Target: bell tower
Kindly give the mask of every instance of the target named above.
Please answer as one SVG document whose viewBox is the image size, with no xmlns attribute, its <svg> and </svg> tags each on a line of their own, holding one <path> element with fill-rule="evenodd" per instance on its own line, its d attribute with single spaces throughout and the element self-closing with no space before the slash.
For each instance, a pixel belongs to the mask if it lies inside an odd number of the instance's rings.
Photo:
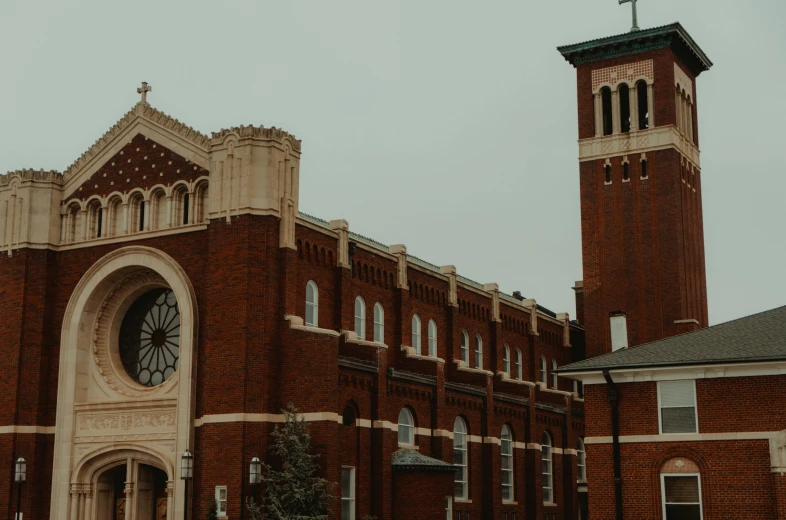
<svg viewBox="0 0 786 520">
<path fill-rule="evenodd" d="M 708 326 L 701 192 L 701 174 L 696 103 L 696 78 L 713 64 L 679 23 L 642 30 L 557 48 L 577 72 L 580 189 L 582 230 L 584 324 L 589 358 L 628 345 L 632 346 Z"/>
</svg>

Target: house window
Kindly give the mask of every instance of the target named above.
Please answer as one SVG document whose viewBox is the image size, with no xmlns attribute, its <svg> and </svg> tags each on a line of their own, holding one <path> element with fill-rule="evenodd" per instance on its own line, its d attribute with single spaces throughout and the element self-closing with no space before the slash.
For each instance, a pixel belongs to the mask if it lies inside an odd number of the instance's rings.
<svg viewBox="0 0 786 520">
<path fill-rule="evenodd" d="M 513 440 L 511 431 L 508 425 L 504 425 L 501 434 L 501 474 L 502 496 L 503 501 L 514 501 L 514 492 L 513 488 L 514 480 L 513 449 Z"/>
<path fill-rule="evenodd" d="M 552 444 L 551 439 L 548 433 L 544 432 L 542 439 L 542 476 L 543 498 L 544 503 L 553 503 L 553 499 L 552 464 Z"/>
<path fill-rule="evenodd" d="M 306 289 L 306 309 L 305 326 L 318 327 L 318 289 L 316 283 L 313 281 L 308 281 Z"/>
<path fill-rule="evenodd" d="M 384 343 L 384 309 L 380 303 L 376 303 L 374 307 L 374 341 L 380 343 Z"/>
<path fill-rule="evenodd" d="M 475 352 L 475 368 L 482 369 L 483 365 L 482 361 L 482 339 L 480 335 L 476 333 Z"/>
<path fill-rule="evenodd" d="M 421 321 L 420 317 L 415 313 L 412 318 L 412 346 L 415 350 L 417 355 L 421 355 Z"/>
<path fill-rule="evenodd" d="M 454 437 L 453 441 L 454 459 L 454 464 L 456 468 L 454 483 L 454 494 L 457 499 L 467 499 L 468 475 L 467 450 L 467 430 L 465 422 L 461 417 L 457 417 L 454 422 Z"/>
<path fill-rule="evenodd" d="M 668 520 L 680 520 L 684 519 L 695 520 L 701 520 L 703 516 L 700 487 L 700 476 L 696 474 L 661 474 L 661 481 L 663 508 L 663 519 Z"/>
<path fill-rule="evenodd" d="M 612 101 L 611 88 L 606 87 L 601 90 L 602 112 L 603 135 L 611 135 L 613 132 L 612 109 Z"/>
<path fill-rule="evenodd" d="M 365 312 L 365 303 L 362 297 L 358 296 L 355 301 L 355 330 L 356 334 L 359 339 L 364 340 L 365 338 L 365 328 L 366 323 Z"/>
<path fill-rule="evenodd" d="M 341 496 L 341 520 L 355 520 L 355 467 L 342 467 Z"/>
<path fill-rule="evenodd" d="M 510 378 L 510 348 L 506 343 L 503 348 L 504 348 L 503 355 L 503 372 Z"/>
<path fill-rule="evenodd" d="M 464 330 L 462 330 L 461 339 L 460 353 L 461 359 L 468 367 L 469 364 L 469 338 L 468 333 Z"/>
<path fill-rule="evenodd" d="M 556 372 L 557 368 L 557 364 L 556 360 L 552 360 L 551 362 L 551 366 L 552 374 L 551 372 L 552 382 L 552 388 L 557 390 L 558 386 L 558 376 Z"/>
<path fill-rule="evenodd" d="M 399 413 L 398 422 L 398 443 L 401 445 L 405 445 L 409 446 L 414 445 L 414 420 L 412 414 L 407 408 L 403 408 Z"/>
<path fill-rule="evenodd" d="M 577 442 L 577 480 L 582 482 L 586 481 L 586 456 L 585 447 L 583 439 L 579 438 Z"/>
<path fill-rule="evenodd" d="M 517 380 L 521 380 L 523 379 L 522 368 L 522 355 L 521 350 L 517 348 L 516 351 L 516 378 Z"/>
<path fill-rule="evenodd" d="M 547 364 L 545 356 L 541 356 L 540 363 L 540 382 L 544 384 L 545 385 L 547 385 Z"/>
<path fill-rule="evenodd" d="M 658 383 L 658 394 L 660 429 L 660 434 L 683 433 L 698 433 L 696 412 L 695 383 L 694 379 L 685 381 L 663 381 Z"/>
<path fill-rule="evenodd" d="M 215 498 L 217 505 L 217 516 L 222 517 L 227 517 L 227 486 L 216 486 L 215 491 Z"/>
<path fill-rule="evenodd" d="M 434 320 L 429 320 L 428 327 L 428 355 L 432 357 L 437 357 L 437 328 L 436 324 Z"/>
</svg>

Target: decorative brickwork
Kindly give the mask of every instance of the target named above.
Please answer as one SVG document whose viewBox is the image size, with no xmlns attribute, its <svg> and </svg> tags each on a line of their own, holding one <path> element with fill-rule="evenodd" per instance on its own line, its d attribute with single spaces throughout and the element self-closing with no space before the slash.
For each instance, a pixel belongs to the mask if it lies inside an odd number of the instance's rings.
<svg viewBox="0 0 786 520">
<path fill-rule="evenodd" d="M 653 59 L 633 63 L 592 70 L 592 92 L 597 93 L 602 85 L 607 85 L 614 86 L 620 82 L 624 81 L 633 86 L 638 79 L 646 79 L 649 83 L 654 82 L 654 78 Z"/>
</svg>

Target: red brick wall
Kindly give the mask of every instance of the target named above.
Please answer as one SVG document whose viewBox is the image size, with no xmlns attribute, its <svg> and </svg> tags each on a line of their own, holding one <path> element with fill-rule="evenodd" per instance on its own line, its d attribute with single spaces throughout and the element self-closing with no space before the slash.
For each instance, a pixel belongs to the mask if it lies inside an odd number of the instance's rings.
<svg viewBox="0 0 786 520">
<path fill-rule="evenodd" d="M 445 472 L 413 471 L 393 471 L 393 501 L 395 505 L 393 520 L 400 520 L 419 519 L 426 520 L 443 520 L 446 516 L 446 497 L 451 496 L 453 492 L 453 473 Z M 423 492 L 428 489 L 428 493 Z"/>
</svg>

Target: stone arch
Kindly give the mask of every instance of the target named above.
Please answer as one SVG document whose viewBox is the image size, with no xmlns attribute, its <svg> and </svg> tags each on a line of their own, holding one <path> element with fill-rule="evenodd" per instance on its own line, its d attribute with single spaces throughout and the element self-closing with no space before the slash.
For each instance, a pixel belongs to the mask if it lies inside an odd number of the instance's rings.
<svg viewBox="0 0 786 520">
<path fill-rule="evenodd" d="M 149 247 L 135 245 L 118 249 L 102 257 L 84 274 L 71 295 L 62 321 L 58 382 L 57 417 L 55 432 L 51 504 L 52 519 L 65 520 L 69 517 L 69 496 L 72 476 L 78 477 L 83 470 L 72 451 L 79 419 L 74 404 L 89 402 L 85 384 L 87 378 L 91 377 L 95 368 L 91 351 L 92 335 L 103 303 L 117 285 L 131 275 L 147 271 L 161 278 L 176 296 L 180 312 L 181 327 L 179 381 L 172 391 L 172 412 L 173 432 L 166 451 L 157 452 L 152 446 L 154 442 L 146 442 L 144 449 L 138 451 L 162 458 L 167 475 L 172 475 L 180 453 L 193 448 L 195 403 L 194 392 L 198 326 L 198 311 L 195 292 L 186 272 L 175 260 L 165 253 Z M 183 518 L 183 481 L 175 478 L 173 518 Z M 95 448 L 109 453 L 118 449 L 117 441 L 111 441 Z M 128 402 L 140 403 L 139 399 L 128 398 Z"/>
</svg>

